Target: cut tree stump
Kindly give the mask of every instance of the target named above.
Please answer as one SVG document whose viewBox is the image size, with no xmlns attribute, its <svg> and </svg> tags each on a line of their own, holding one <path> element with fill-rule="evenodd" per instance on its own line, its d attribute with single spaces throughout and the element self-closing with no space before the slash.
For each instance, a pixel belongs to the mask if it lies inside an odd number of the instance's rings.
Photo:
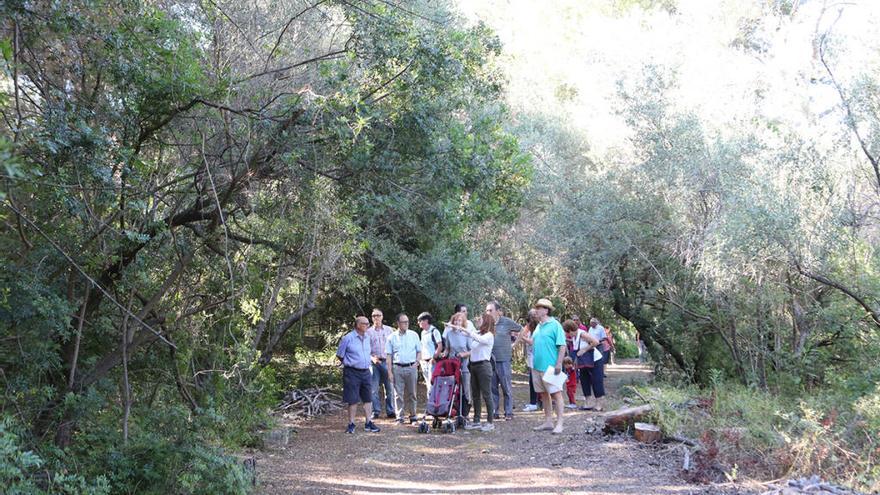
<svg viewBox="0 0 880 495">
<path fill-rule="evenodd" d="M 649 404 L 646 405 L 624 408 L 608 412 L 604 414 L 604 426 L 603 430 L 605 433 L 622 432 L 626 431 L 637 421 L 643 420 L 645 416 L 653 410 L 653 407 Z"/>
<path fill-rule="evenodd" d="M 657 426 L 652 424 L 639 422 L 634 422 L 634 436 L 637 441 L 644 443 L 655 443 L 661 440 L 662 436 L 660 428 Z"/>
</svg>

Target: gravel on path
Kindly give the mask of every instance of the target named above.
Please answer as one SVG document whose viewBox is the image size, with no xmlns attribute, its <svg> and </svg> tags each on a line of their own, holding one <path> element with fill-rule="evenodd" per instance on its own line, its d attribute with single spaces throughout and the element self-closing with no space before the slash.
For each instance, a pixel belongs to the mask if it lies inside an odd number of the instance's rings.
<svg viewBox="0 0 880 495">
<path fill-rule="evenodd" d="M 256 452 L 259 489 L 262 494 L 352 494 L 356 495 L 391 494 L 603 494 L 677 494 L 752 493 L 737 487 L 712 487 L 689 485 L 678 476 L 684 453 L 679 446 L 664 444 L 654 446 L 641 444 L 626 436 L 603 436 L 595 426 L 602 423 L 596 412 L 565 410 L 565 432 L 559 435 L 531 430 L 543 420 L 543 412 L 520 412 L 528 396 L 528 384 L 524 375 L 514 377 L 515 416 L 511 421 L 497 420 L 494 432 L 458 430 L 446 435 L 434 429 L 426 434 L 417 433 L 416 425 L 400 425 L 386 419 L 377 420 L 381 433 L 366 433 L 360 417 L 355 435 L 345 434 L 346 414 L 342 413 L 319 418 L 300 426 L 287 444 Z M 634 360 L 623 360 L 615 366 L 608 367 L 609 388 L 612 394 L 622 384 L 648 376 L 651 371 Z"/>
</svg>

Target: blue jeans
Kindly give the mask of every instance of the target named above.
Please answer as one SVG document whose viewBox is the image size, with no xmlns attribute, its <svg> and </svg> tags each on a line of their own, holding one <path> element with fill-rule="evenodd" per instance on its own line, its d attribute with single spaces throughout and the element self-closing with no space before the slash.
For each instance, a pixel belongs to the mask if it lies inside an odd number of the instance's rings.
<svg viewBox="0 0 880 495">
<path fill-rule="evenodd" d="M 381 404 L 379 392 L 380 383 L 384 388 L 385 400 L 385 411 L 387 415 L 394 414 L 395 410 L 394 401 L 394 392 L 389 380 L 388 375 L 387 361 L 382 361 L 371 366 L 372 380 L 372 410 L 376 413 L 381 413 Z"/>
<path fill-rule="evenodd" d="M 505 416 L 512 416 L 513 412 L 512 387 L 512 370 L 510 361 L 496 361 L 490 387 L 492 392 L 494 407 L 492 413 L 498 415 L 499 399 L 499 384 L 504 397 L 504 404 Z"/>
</svg>

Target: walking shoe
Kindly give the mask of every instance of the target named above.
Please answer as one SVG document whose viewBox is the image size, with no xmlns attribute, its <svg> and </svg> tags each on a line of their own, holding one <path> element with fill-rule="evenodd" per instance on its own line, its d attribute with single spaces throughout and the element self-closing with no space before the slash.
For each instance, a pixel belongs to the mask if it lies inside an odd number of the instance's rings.
<svg viewBox="0 0 880 495">
<path fill-rule="evenodd" d="M 538 406 L 534 404 L 528 404 L 521 410 L 524 412 L 529 412 L 536 411 L 538 410 Z"/>
<path fill-rule="evenodd" d="M 355 430 L 355 424 L 350 422 L 346 430 L 346 433 L 350 434 L 354 434 Z"/>
<path fill-rule="evenodd" d="M 480 422 L 471 422 L 467 424 L 463 427 L 467 430 L 473 430 L 482 429 L 482 426 Z"/>
<path fill-rule="evenodd" d="M 401 425 L 405 422 L 403 418 L 399 418 L 393 421 L 396 423 Z"/>
<path fill-rule="evenodd" d="M 505 421 L 510 421 L 514 419 L 514 418 L 513 414 L 508 414 L 510 415 L 505 415 Z"/>
<path fill-rule="evenodd" d="M 364 429 L 365 431 L 373 433 L 377 433 L 380 432 L 380 428 L 375 425 L 372 421 L 369 421 L 365 424 Z"/>
<path fill-rule="evenodd" d="M 486 423 L 481 427 L 481 431 L 486 432 L 494 431 L 495 427 L 493 423 Z"/>
<path fill-rule="evenodd" d="M 371 419 L 378 419 L 380 415 L 379 414 L 378 412 L 373 412 L 371 415 Z"/>
<path fill-rule="evenodd" d="M 416 423 L 418 420 L 417 416 L 415 415 L 413 415 L 409 417 L 409 423 L 412 424 Z"/>
<path fill-rule="evenodd" d="M 387 414 L 387 419 L 394 419 L 396 418 L 396 414 L 393 412 Z"/>
<path fill-rule="evenodd" d="M 570 403 L 566 405 L 565 408 L 570 409 L 576 409 L 578 408 L 577 404 L 571 403 Z"/>
<path fill-rule="evenodd" d="M 493 415 L 493 419 L 501 419 L 500 414 L 497 413 Z"/>
</svg>

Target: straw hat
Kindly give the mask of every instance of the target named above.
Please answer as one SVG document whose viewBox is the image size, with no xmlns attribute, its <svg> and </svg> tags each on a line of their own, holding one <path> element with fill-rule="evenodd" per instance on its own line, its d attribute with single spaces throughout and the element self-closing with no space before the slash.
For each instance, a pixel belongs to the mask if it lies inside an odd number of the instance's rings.
<svg viewBox="0 0 880 495">
<path fill-rule="evenodd" d="M 553 305 L 551 301 L 545 298 L 541 298 L 532 306 L 535 308 L 539 307 L 543 307 L 553 311 L 554 309 Z"/>
</svg>

